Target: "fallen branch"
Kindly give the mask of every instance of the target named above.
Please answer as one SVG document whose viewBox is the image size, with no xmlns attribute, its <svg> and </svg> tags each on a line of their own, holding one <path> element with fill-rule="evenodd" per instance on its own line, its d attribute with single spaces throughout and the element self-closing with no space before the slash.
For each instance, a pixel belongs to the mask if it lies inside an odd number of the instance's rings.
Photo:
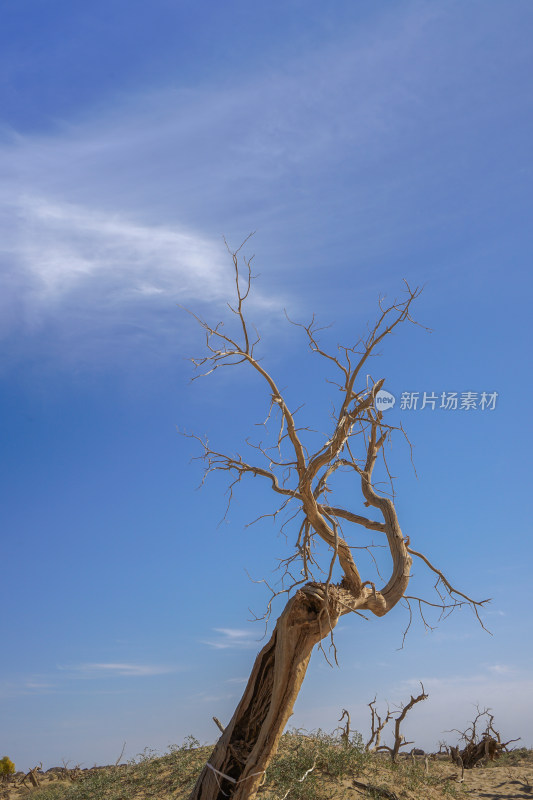
<svg viewBox="0 0 533 800">
<path fill-rule="evenodd" d="M 399 800 L 398 795 L 392 791 L 375 785 L 371 784 L 364 783 L 353 779 L 353 785 L 357 788 L 374 794 L 383 797 L 388 799 L 386 800 Z"/>
<path fill-rule="evenodd" d="M 309 774 L 313 771 L 316 765 L 316 755 L 312 766 L 303 774 L 301 778 L 297 779 L 297 783 L 298 782 L 302 783 L 308 775 Z M 282 799 L 282 800 L 286 800 L 290 792 L 292 787 L 290 787 L 285 794 Z"/>
</svg>

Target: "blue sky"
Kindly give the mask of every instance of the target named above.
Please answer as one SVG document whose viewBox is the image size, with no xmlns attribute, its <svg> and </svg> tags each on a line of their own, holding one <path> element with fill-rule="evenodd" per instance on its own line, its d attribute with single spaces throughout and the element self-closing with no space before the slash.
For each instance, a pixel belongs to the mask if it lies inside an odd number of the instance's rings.
<svg viewBox="0 0 533 800">
<path fill-rule="evenodd" d="M 306 322 L 315 311 L 330 345 L 355 342 L 376 315 L 379 295 L 400 296 L 403 278 L 424 288 L 414 316 L 433 332 L 404 326 L 387 344 L 371 370 L 398 399 L 389 419 L 404 426 L 414 447 L 416 479 L 405 443 L 396 438 L 391 451 L 401 528 L 464 592 L 494 599 L 484 613 L 487 635 L 467 609 L 453 615 L 430 634 L 416 621 L 399 651 L 407 616 L 400 607 L 383 619 L 342 618 L 336 633 L 340 670 L 314 655 L 291 724 L 333 730 L 343 708 L 350 709 L 353 725 L 367 735 L 369 701 L 405 701 L 423 679 L 430 700 L 413 711 L 406 732 L 428 749 L 473 718 L 475 703 L 493 708 L 503 736 L 532 746 L 531 525 L 523 504 L 530 486 L 531 146 L 532 5 L 527 2 L 296 2 L 94 2 L 90 4 L 7 0 L 0 11 L 0 340 L 0 401 L 4 634 L 0 667 L 0 750 L 24 770 L 37 763 L 113 763 L 126 740 L 126 756 L 181 741 L 189 733 L 206 743 L 217 738 L 212 714 L 228 722 L 265 633 L 248 611 L 263 612 L 269 592 L 248 578 L 274 580 L 277 560 L 288 555 L 297 531 L 289 529 L 287 543 L 270 520 L 247 529 L 246 523 L 273 508 L 268 488 L 254 481 L 242 487 L 225 523 L 225 481 L 216 475 L 199 491 L 198 449 L 175 428 L 207 435 L 220 450 L 238 449 L 264 417 L 269 400 L 253 376 L 236 368 L 191 384 L 191 356 L 203 354 L 202 333 L 179 303 L 216 322 L 232 297 L 231 265 L 222 237 L 236 247 L 252 230 L 257 232 L 246 248 L 258 271 L 249 315 L 262 333 L 262 357 L 294 407 L 305 401 L 306 422 L 327 434 L 332 388 L 283 313 Z M 498 392 L 495 409 L 400 409 L 402 392 Z M 431 597 L 431 580 L 416 563 L 411 590 Z"/>
</svg>

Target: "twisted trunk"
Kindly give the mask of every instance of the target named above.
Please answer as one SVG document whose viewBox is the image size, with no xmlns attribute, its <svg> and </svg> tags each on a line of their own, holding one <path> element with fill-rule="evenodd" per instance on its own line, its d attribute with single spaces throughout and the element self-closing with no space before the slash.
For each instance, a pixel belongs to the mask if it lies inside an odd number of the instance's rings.
<svg viewBox="0 0 533 800">
<path fill-rule="evenodd" d="M 253 800 L 269 763 L 276 752 L 279 740 L 290 716 L 305 675 L 313 647 L 333 630 L 344 608 L 343 603 L 346 593 L 342 588 L 330 584 L 326 594 L 321 584 L 308 584 L 289 600 L 277 623 L 270 640 L 257 656 L 247 686 L 230 722 L 215 747 L 188 800 Z"/>
<path fill-rule="evenodd" d="M 334 544 L 345 575 L 339 585 L 312 583 L 306 584 L 288 602 L 276 625 L 271 638 L 256 658 L 247 686 L 230 722 L 215 747 L 188 800 L 253 800 L 276 749 L 303 682 L 313 647 L 332 631 L 341 615 L 359 609 L 368 609 L 378 617 L 387 614 L 403 596 L 409 581 L 411 560 L 391 501 L 380 497 L 374 492 L 370 482 L 372 468 L 378 449 L 373 428 L 366 471 L 362 473 L 363 492 L 369 503 L 381 509 L 384 517 L 384 526 L 393 562 L 392 577 L 381 592 L 367 582 L 362 583 L 348 547 L 342 537 L 335 537 Z M 332 535 L 311 498 L 305 510 L 311 513 L 321 536 L 327 540 Z"/>
</svg>

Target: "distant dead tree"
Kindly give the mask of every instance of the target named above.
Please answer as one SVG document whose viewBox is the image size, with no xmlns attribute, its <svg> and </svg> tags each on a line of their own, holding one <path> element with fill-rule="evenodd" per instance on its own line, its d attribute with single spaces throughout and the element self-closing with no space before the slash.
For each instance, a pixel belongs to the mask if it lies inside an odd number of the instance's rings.
<svg viewBox="0 0 533 800">
<path fill-rule="evenodd" d="M 418 703 L 428 698 L 421 681 L 421 692 L 417 697 L 411 696 L 410 701 L 404 706 L 397 711 L 392 712 L 388 709 L 384 724 L 374 711 L 373 704 L 369 704 L 372 712 L 372 733 L 374 738 L 374 715 L 380 723 L 376 727 L 377 735 L 377 742 L 373 749 L 374 752 L 387 750 L 389 752 L 393 763 L 397 762 L 400 749 L 415 742 L 407 742 L 401 731 L 401 726 L 408 712 Z M 379 744 L 379 735 L 388 721 L 394 718 L 394 743 L 392 747 Z"/>
<path fill-rule="evenodd" d="M 497 760 L 506 749 L 508 745 L 520 739 L 513 739 L 502 743 L 500 734 L 494 727 L 494 715 L 490 714 L 490 709 L 485 709 L 481 712 L 477 706 L 477 715 L 471 724 L 463 731 L 456 729 L 452 730 L 460 735 L 460 740 L 466 744 L 462 749 L 457 745 L 449 748 L 452 761 L 463 770 L 472 768 L 489 760 Z M 485 728 L 480 735 L 477 728 L 482 720 L 485 724 Z"/>
<path fill-rule="evenodd" d="M 345 747 L 348 747 L 350 744 L 350 729 L 351 724 L 350 715 L 346 709 L 342 709 L 342 714 L 339 720 L 340 723 L 346 716 L 346 722 L 344 728 L 340 725 L 341 738 Z"/>
<path fill-rule="evenodd" d="M 377 697 L 375 696 L 373 701 L 368 704 L 371 712 L 371 735 L 365 746 L 365 750 L 368 752 L 375 752 L 380 745 L 381 741 L 381 733 L 389 721 L 392 717 L 390 710 L 387 707 L 387 714 L 383 720 L 377 711 L 376 706 Z"/>
<path fill-rule="evenodd" d="M 30 769 L 21 779 L 22 785 L 26 786 L 26 780 L 29 780 L 34 788 L 38 788 L 40 785 L 39 775 L 41 774 L 42 768 L 42 761 L 40 764 Z"/>
<path fill-rule="evenodd" d="M 330 367 L 335 376 L 334 393 L 339 400 L 333 410 L 330 433 L 319 442 L 309 425 L 298 425 L 295 411 L 257 353 L 261 339 L 244 314 L 252 283 L 251 260 L 240 256 L 242 246 L 230 254 L 233 260 L 236 298 L 230 308 L 237 326 L 233 332 L 220 322 L 214 326 L 193 314 L 205 332 L 206 354 L 192 360 L 201 377 L 226 366 L 246 366 L 265 387 L 268 407 L 264 424 L 268 441 L 247 444 L 253 460 L 238 453 L 228 454 L 214 449 L 206 438 L 188 434 L 202 445 L 205 467 L 204 480 L 211 472 L 222 471 L 229 476 L 229 504 L 236 486 L 248 476 L 265 479 L 282 502 L 272 518 L 289 507 L 295 509 L 292 519 L 300 518 L 294 554 L 281 561 L 285 583 L 279 591 L 273 590 L 266 617 L 276 594 L 286 593 L 288 599 L 269 640 L 257 656 L 244 693 L 190 795 L 190 800 L 248 800 L 254 798 L 298 696 L 313 648 L 329 636 L 336 662 L 333 631 L 341 615 L 366 611 L 381 618 L 403 598 L 410 611 L 414 601 L 421 611 L 425 603 L 446 613 L 466 603 L 477 613 L 481 603 L 456 590 L 442 573 L 424 555 L 411 548 L 409 540 L 401 531 L 394 503 L 394 493 L 377 488 L 374 470 L 379 459 L 392 485 L 383 448 L 395 428 L 385 422 L 375 402 L 385 380 L 374 381 L 367 373 L 370 360 L 387 337 L 402 323 L 412 322 L 411 306 L 421 291 L 405 284 L 405 298 L 386 304 L 381 298 L 377 320 L 354 346 L 339 345 L 332 353 L 322 345 L 314 317 L 308 325 L 296 323 L 311 351 Z M 376 580 L 361 576 L 346 529 L 354 525 L 381 536 L 390 558 L 388 579 L 378 588 Z M 360 484 L 362 505 L 375 509 L 382 519 L 374 519 L 334 502 L 333 494 L 338 474 L 345 472 Z M 423 561 L 434 574 L 439 597 L 435 604 L 407 594 L 413 556 Z M 326 564 L 316 552 L 317 538 L 330 548 Z M 373 543 L 364 542 L 359 548 L 372 552 Z"/>
</svg>

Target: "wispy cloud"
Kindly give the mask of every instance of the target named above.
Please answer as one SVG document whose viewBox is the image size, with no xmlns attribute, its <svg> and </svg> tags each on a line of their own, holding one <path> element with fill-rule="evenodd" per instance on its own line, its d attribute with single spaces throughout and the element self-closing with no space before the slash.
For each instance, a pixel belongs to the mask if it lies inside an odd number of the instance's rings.
<svg viewBox="0 0 533 800">
<path fill-rule="evenodd" d="M 256 634 L 252 634 L 249 630 L 228 628 L 214 628 L 215 633 L 220 634 L 216 637 L 200 641 L 216 649 L 248 649 L 253 648 L 258 649 L 260 642 Z"/>
<path fill-rule="evenodd" d="M 517 674 L 517 670 L 511 666 L 504 664 L 494 664 L 487 666 L 487 670 L 492 674 L 499 676 L 507 676 L 511 677 L 512 675 Z"/>
<path fill-rule="evenodd" d="M 192 698 L 195 702 L 208 703 L 218 702 L 222 701 L 226 701 L 236 696 L 236 693 L 219 693 L 199 692 L 192 696 Z"/>
<path fill-rule="evenodd" d="M 166 665 L 123 663 L 84 663 L 80 664 L 67 666 L 58 666 L 59 670 L 66 673 L 72 678 L 95 679 L 111 677 L 147 677 L 172 673 L 177 671 L 176 667 Z"/>
<path fill-rule="evenodd" d="M 144 345 L 163 353 L 173 350 L 183 315 L 175 305 L 217 304 L 217 318 L 231 296 L 233 281 L 231 260 L 221 239 L 216 241 L 192 230 L 132 220 L 126 216 L 36 195 L 22 195 L 16 200 L 0 191 L 0 234 L 3 240 L 0 251 L 0 338 L 14 335 L 33 337 L 35 346 L 43 332 L 49 341 L 48 355 L 62 353 L 71 358 L 110 360 L 126 341 L 137 345 L 137 358 Z M 256 312 L 269 311 L 271 307 L 281 308 L 283 304 L 259 292 L 254 293 L 253 302 Z"/>
<path fill-rule="evenodd" d="M 120 324 L 150 328 L 152 336 L 161 335 L 162 318 L 166 323 L 169 310 L 177 317 L 176 303 L 187 303 L 193 299 L 208 303 L 219 299 L 229 291 L 228 266 L 223 247 L 191 231 L 134 222 L 118 214 L 110 215 L 97 210 L 35 196 L 22 196 L 16 202 L 4 196 L 0 198 L 0 228 L 3 240 L 0 268 L 2 289 L 0 335 L 35 333 L 50 326 L 64 333 L 97 336 L 100 351 L 111 343 Z"/>
<path fill-rule="evenodd" d="M 513 683 L 515 679 L 527 681 L 530 677 L 517 668 L 510 665 L 485 665 L 473 673 L 460 673 L 443 676 L 414 677 L 401 681 L 395 689 L 398 693 L 420 689 L 420 680 L 426 689 L 430 688 L 435 692 L 443 692 L 484 694 L 493 690 L 496 685 L 501 687 L 506 683 Z"/>
<path fill-rule="evenodd" d="M 78 681 L 86 681 L 107 679 L 155 677 L 180 671 L 180 667 L 176 665 L 160 664 L 147 664 L 120 662 L 88 662 L 79 664 L 65 665 L 58 665 L 55 673 L 25 676 L 19 676 L 11 680 L 0 680 L 0 698 L 8 699 L 14 697 L 28 696 L 55 693 L 53 694 L 71 693 L 74 685 L 79 686 Z"/>
<path fill-rule="evenodd" d="M 91 292 L 91 283 L 98 282 L 103 304 L 131 301 L 139 295 L 146 297 L 163 293 L 173 299 L 184 299 L 198 295 L 208 300 L 219 296 L 224 290 L 222 274 L 226 271 L 222 265 L 221 248 L 196 234 L 169 227 L 142 224 L 129 221 L 118 214 L 112 215 L 85 207 L 36 196 L 22 196 L 16 201 L 3 197 L 1 211 L 5 221 L 11 214 L 19 223 L 13 227 L 5 225 L 3 247 L 4 255 L 12 258 L 31 280 L 31 293 L 35 302 L 56 304 L 74 292 Z"/>
<path fill-rule="evenodd" d="M 24 136 L 0 129 L 0 167 L 3 173 L 0 210 L 0 337 L 44 329 L 57 348 L 91 351 L 91 356 L 110 358 L 123 338 L 156 343 L 155 351 L 168 350 L 176 302 L 194 300 L 221 303 L 231 294 L 230 266 L 218 237 L 224 232 L 235 246 L 256 227 L 277 243 L 270 247 L 280 284 L 286 279 L 288 257 L 291 276 L 306 271 L 295 292 L 313 294 L 313 270 L 323 270 L 349 244 L 350 260 L 395 256 L 403 238 L 432 239 L 439 229 L 448 239 L 451 213 L 465 223 L 491 193 L 481 184 L 491 172 L 484 163 L 471 165 L 467 181 L 457 152 L 468 130 L 474 138 L 523 105 L 520 92 L 510 94 L 505 79 L 496 70 L 490 83 L 492 117 L 477 120 L 479 85 L 464 81 L 465 70 L 485 49 L 473 52 L 471 28 L 444 9 L 414 3 L 406 10 L 391 12 L 370 28 L 355 27 L 331 44 L 305 51 L 284 63 L 283 69 L 244 76 L 227 85 L 178 92 L 172 85 L 120 99 L 112 107 L 80 122 L 60 125 L 52 134 Z M 463 190 L 443 211 L 437 193 L 440 171 L 457 179 Z M 442 24 L 454 26 L 454 65 L 442 43 Z M 443 95 L 446 113 L 432 115 L 433 97 Z M 287 305 L 284 298 L 259 298 L 267 309 Z M 493 16 L 487 15 L 485 25 L 495 25 Z M 430 202 L 433 214 L 422 213 Z"/>
<path fill-rule="evenodd" d="M 34 676 L 30 677 L 23 677 L 13 680 L 0 680 L 0 698 L 5 699 L 27 695 L 47 694 L 57 690 L 57 685 L 53 681 L 42 676 Z"/>
</svg>

